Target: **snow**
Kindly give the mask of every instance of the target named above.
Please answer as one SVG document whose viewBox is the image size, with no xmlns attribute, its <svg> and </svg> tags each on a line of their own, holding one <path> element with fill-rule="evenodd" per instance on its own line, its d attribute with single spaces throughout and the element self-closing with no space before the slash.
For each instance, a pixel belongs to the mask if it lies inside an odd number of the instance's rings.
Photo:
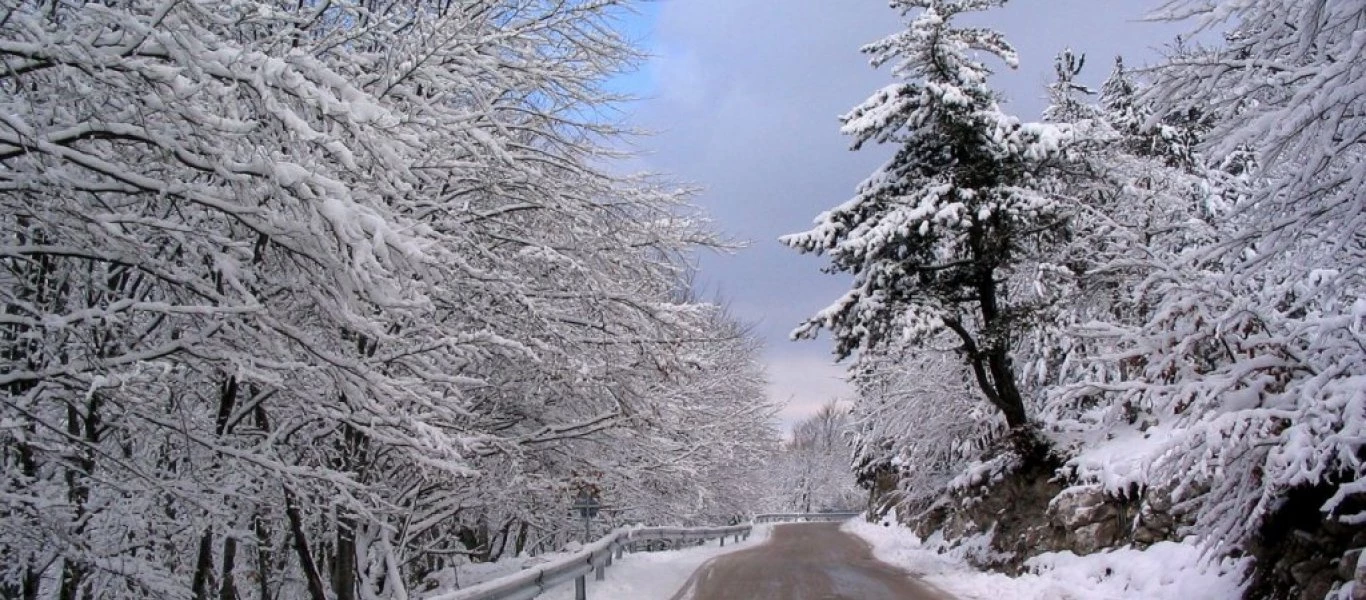
<svg viewBox="0 0 1366 600">
<path fill-rule="evenodd" d="M 589 597 L 595 600 L 647 600 L 651 598 L 670 599 L 696 569 L 711 558 L 762 544 L 768 537 L 773 525 L 754 525 L 749 539 L 737 543 L 732 541 L 723 547 L 714 540 L 701 545 L 680 550 L 630 553 L 624 555 L 605 570 L 605 581 L 595 581 L 591 574 L 587 576 Z M 495 580 L 515 575 L 527 569 L 542 568 L 553 569 L 567 561 L 579 563 L 586 560 L 589 552 L 598 552 L 607 548 L 616 535 L 634 528 L 629 526 L 587 545 L 572 541 L 559 551 L 531 556 L 523 555 L 486 563 L 466 563 L 461 565 L 456 573 L 446 569 L 431 576 L 429 582 L 437 591 L 425 595 L 426 600 L 439 600 L 453 598 L 472 591 L 473 587 L 499 587 L 510 582 L 490 583 Z M 542 600 L 572 599 L 575 587 L 571 580 L 536 597 Z M 524 582 L 529 583 L 534 579 L 522 578 Z"/>
<path fill-rule="evenodd" d="M 587 579 L 587 596 L 592 600 L 667 600 L 680 590 L 692 574 L 707 560 L 736 551 L 750 548 L 765 543 L 773 525 L 756 525 L 750 537 L 738 543 L 728 542 L 723 548 L 713 540 L 701 546 L 674 551 L 642 552 L 624 555 L 605 571 L 606 579 L 600 582 L 594 580 L 590 575 Z M 572 600 L 574 596 L 573 582 L 551 589 L 537 598 L 540 600 Z"/>
<path fill-rule="evenodd" d="M 1242 595 L 1242 575 L 1249 564 L 1249 559 L 1209 561 L 1194 544 L 1162 542 L 1145 549 L 1123 548 L 1082 556 L 1067 552 L 1043 553 L 1025 562 L 1030 571 L 1017 577 L 974 569 L 962 559 L 963 547 L 946 549 L 929 541 L 922 541 L 910 528 L 890 522 L 878 524 L 856 519 L 846 523 L 842 528 L 869 542 L 877 558 L 922 577 L 923 581 L 961 600 L 1138 600 L 1237 599 Z"/>
</svg>

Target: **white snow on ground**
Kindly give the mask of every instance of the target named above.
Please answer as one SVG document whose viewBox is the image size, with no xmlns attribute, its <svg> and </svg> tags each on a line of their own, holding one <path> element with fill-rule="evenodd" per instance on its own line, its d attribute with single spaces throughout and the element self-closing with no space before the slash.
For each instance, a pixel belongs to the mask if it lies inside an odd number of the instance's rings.
<svg viewBox="0 0 1366 600">
<path fill-rule="evenodd" d="M 922 577 L 925 582 L 961 600 L 1190 600 L 1235 600 L 1242 595 L 1242 575 L 1248 564 L 1246 559 L 1210 562 L 1203 559 L 1199 549 L 1189 544 L 1165 542 L 1143 549 L 1124 548 L 1082 556 L 1067 552 L 1044 553 L 1027 561 L 1030 572 L 1017 577 L 979 571 L 970 566 L 954 551 L 940 552 L 935 545 L 923 541 L 910 529 L 894 523 L 876 524 L 855 518 L 842 527 L 872 544 L 876 558 Z"/>
<path fill-rule="evenodd" d="M 484 563 L 464 562 L 454 569 L 448 568 L 429 576 L 429 587 L 433 590 L 423 595 L 428 597 L 441 595 L 452 591 L 471 587 L 525 570 L 561 560 L 582 551 L 584 546 L 577 542 L 570 542 L 560 551 L 530 556 L 505 557 L 497 561 Z M 714 539 L 702 546 L 673 551 L 642 552 L 635 555 L 623 555 L 628 564 L 645 564 L 647 569 L 664 570 L 674 561 L 680 561 L 686 571 L 673 590 L 678 588 L 695 567 L 711 557 L 727 553 L 734 549 L 748 548 L 767 539 L 772 527 L 771 524 L 754 526 L 750 539 L 734 544 L 728 537 L 727 545 L 722 549 Z M 590 586 L 596 583 L 600 586 L 613 581 L 611 574 L 616 565 L 621 565 L 622 561 L 617 561 L 612 568 L 607 568 L 608 578 L 606 582 L 592 582 L 590 577 Z M 545 599 L 559 598 L 559 589 L 538 598 Z M 573 583 L 566 587 L 571 591 L 567 598 L 572 598 Z M 658 562 L 660 566 L 648 566 Z"/>
<path fill-rule="evenodd" d="M 668 600 L 681 588 L 691 574 L 703 563 L 711 558 L 765 543 L 773 525 L 756 525 L 749 539 L 736 543 L 729 542 L 721 548 L 716 541 L 710 541 L 702 546 L 679 550 L 626 554 L 605 571 L 606 581 L 594 581 L 591 573 L 587 578 L 587 600 Z M 538 600 L 572 600 L 574 596 L 574 585 L 572 581 L 538 596 Z"/>
</svg>

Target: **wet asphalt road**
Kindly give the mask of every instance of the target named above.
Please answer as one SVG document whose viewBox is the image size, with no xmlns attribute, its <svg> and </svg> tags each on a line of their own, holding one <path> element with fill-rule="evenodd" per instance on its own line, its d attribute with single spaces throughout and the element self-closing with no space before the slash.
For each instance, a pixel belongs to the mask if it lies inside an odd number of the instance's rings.
<svg viewBox="0 0 1366 600">
<path fill-rule="evenodd" d="M 859 538 L 839 531 L 839 523 L 778 524 L 767 542 L 757 547 L 717 557 L 703 564 L 671 600 L 952 600 L 948 596 L 917 580 L 905 572 L 873 558 L 870 547 Z"/>
</svg>

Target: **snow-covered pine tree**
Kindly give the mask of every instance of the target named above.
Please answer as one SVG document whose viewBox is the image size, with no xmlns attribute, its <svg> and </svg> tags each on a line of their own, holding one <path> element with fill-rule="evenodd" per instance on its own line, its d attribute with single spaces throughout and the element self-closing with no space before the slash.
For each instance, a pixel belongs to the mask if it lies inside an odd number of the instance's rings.
<svg viewBox="0 0 1366 600">
<path fill-rule="evenodd" d="M 1022 331 L 1030 329 L 1035 307 L 1020 301 L 1005 282 L 1021 260 L 1064 233 L 1067 220 L 1049 191 L 1052 174 L 1065 160 L 1073 129 L 1063 124 L 1024 123 L 1003 112 L 988 82 L 989 68 L 974 58 L 974 52 L 994 56 L 1014 68 L 1017 54 L 999 33 L 986 29 L 953 27 L 952 20 L 963 12 L 984 10 L 1002 4 L 1004 0 L 895 0 L 891 5 L 906 15 L 916 12 L 906 30 L 864 47 L 876 67 L 895 60 L 893 74 L 904 81 L 883 88 L 842 118 L 842 131 L 854 138 L 854 150 L 869 142 L 898 144 L 897 154 L 860 185 L 854 198 L 818 216 L 815 229 L 783 237 L 781 242 L 800 251 L 830 256 L 830 271 L 854 274 L 851 290 L 793 332 L 795 337 L 813 337 L 821 328 L 832 332 L 841 358 L 857 351 L 872 351 L 900 337 L 923 342 L 950 331 L 982 394 L 1003 414 L 1010 427 L 1023 430 L 1031 424 L 1024 397 L 1017 384 L 1010 350 Z"/>
</svg>

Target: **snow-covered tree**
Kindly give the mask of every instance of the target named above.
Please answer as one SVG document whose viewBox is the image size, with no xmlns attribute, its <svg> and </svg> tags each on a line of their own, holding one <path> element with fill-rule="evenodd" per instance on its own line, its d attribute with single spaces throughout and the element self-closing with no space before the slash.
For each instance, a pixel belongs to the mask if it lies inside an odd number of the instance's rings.
<svg viewBox="0 0 1366 600">
<path fill-rule="evenodd" d="M 986 29 L 954 27 L 953 20 L 964 12 L 982 10 L 1001 4 L 1000 0 L 896 0 L 891 5 L 905 14 L 915 13 L 906 30 L 864 47 L 875 66 L 894 61 L 894 75 L 905 81 L 888 86 L 843 117 L 843 132 L 854 137 L 855 150 L 868 142 L 897 144 L 896 155 L 860 185 L 854 198 L 818 216 L 813 230 L 784 237 L 782 242 L 801 251 L 829 255 L 832 271 L 853 273 L 852 290 L 805 323 L 794 335 L 807 338 L 826 328 L 835 337 L 838 355 L 873 351 L 904 338 L 925 344 L 944 333 L 951 334 L 982 395 L 1003 415 L 1011 428 L 1027 428 L 1031 420 L 1017 380 L 1011 350 L 1032 324 L 1038 309 L 1009 287 L 1008 280 L 1025 259 L 1063 234 L 1067 218 L 1050 192 L 1054 171 L 1066 162 L 1072 129 L 1062 124 L 1023 123 L 1002 111 L 987 81 L 990 71 L 975 56 L 994 56 L 1014 68 L 1017 56 L 1000 34 Z"/>
<path fill-rule="evenodd" d="M 1081 447 L 1102 443 L 1088 430 L 1133 440 L 1122 460 L 1098 461 L 1084 453 L 1070 463 L 1073 475 L 1120 495 L 1139 488 L 1173 494 L 1205 542 L 1223 552 L 1243 546 L 1296 489 L 1323 495 L 1322 516 L 1354 524 L 1362 521 L 1351 500 L 1362 492 L 1360 455 L 1363 421 L 1363 298 L 1362 181 L 1362 78 L 1359 26 L 1366 13 L 1356 4 L 1325 2 L 1180 2 L 1167 3 L 1164 16 L 1199 19 L 1204 28 L 1229 27 L 1222 46 L 1180 49 L 1143 84 L 1119 68 L 1102 89 L 1101 110 L 1114 138 L 1093 157 L 1104 176 L 1092 197 L 1084 264 L 1076 289 L 1096 291 L 1064 312 L 1066 351 L 1052 354 L 1056 388 L 1049 405 L 1050 417 Z"/>
<path fill-rule="evenodd" d="M 0 596 L 23 598 L 405 598 L 463 554 L 487 559 L 563 533 L 567 488 L 597 465 L 618 480 L 647 469 L 675 485 L 720 470 L 715 464 L 769 436 L 751 354 L 715 307 L 683 297 L 689 249 L 716 242 L 681 194 L 646 178 L 615 178 L 602 169 L 616 125 L 601 116 L 615 99 L 602 83 L 635 55 L 609 25 L 616 3 L 595 1 L 367 2 L 292 3 L 141 0 L 99 4 L 59 1 L 13 3 L 0 19 L 0 299 L 0 530 Z M 725 386 L 726 392 L 674 406 L 680 390 Z M 719 505 L 730 481 L 698 487 Z M 618 448 L 600 461 L 587 448 Z"/>
<path fill-rule="evenodd" d="M 1146 98 L 1154 102 L 1156 116 L 1194 113 L 1213 116 L 1202 148 L 1214 169 L 1213 187 L 1227 190 L 1216 195 L 1226 213 L 1215 238 L 1152 263 L 1141 288 L 1147 316 L 1139 328 L 1125 329 L 1120 356 L 1139 370 L 1129 381 L 1099 381 L 1096 388 L 1121 394 L 1177 432 L 1154 458 L 1151 473 L 1174 488 L 1195 511 L 1200 532 L 1235 544 L 1247 538 L 1292 488 L 1320 487 L 1331 491 L 1321 508 L 1325 516 L 1359 524 L 1363 516 L 1347 501 L 1366 489 L 1360 457 L 1366 390 L 1365 354 L 1366 297 L 1366 213 L 1360 200 L 1366 189 L 1362 142 L 1366 129 L 1366 88 L 1361 30 L 1366 10 L 1360 3 L 1315 1 L 1188 2 L 1180 0 L 1166 3 L 1162 16 L 1195 19 L 1206 29 L 1226 28 L 1223 45 L 1184 51 L 1160 66 Z"/>
<path fill-rule="evenodd" d="M 794 425 L 791 439 L 786 441 L 778 454 L 773 457 L 775 473 L 779 474 L 777 485 L 778 507 L 783 510 L 801 512 L 847 510 L 860 506 L 862 498 L 849 467 L 850 461 L 851 425 L 847 408 L 832 400 L 820 408 L 817 412 Z"/>
<path fill-rule="evenodd" d="M 854 468 L 861 484 L 875 493 L 883 494 L 872 508 L 880 512 L 895 508 L 924 509 L 941 496 L 952 480 L 985 455 L 1004 432 L 1005 424 L 999 413 L 976 394 L 967 367 L 949 353 L 902 347 L 860 357 L 852 379 L 858 393 L 851 412 L 851 427 L 854 432 Z M 889 489 L 877 489 L 888 482 L 895 485 Z M 891 476 L 894 481 L 879 481 L 883 476 Z"/>
</svg>

